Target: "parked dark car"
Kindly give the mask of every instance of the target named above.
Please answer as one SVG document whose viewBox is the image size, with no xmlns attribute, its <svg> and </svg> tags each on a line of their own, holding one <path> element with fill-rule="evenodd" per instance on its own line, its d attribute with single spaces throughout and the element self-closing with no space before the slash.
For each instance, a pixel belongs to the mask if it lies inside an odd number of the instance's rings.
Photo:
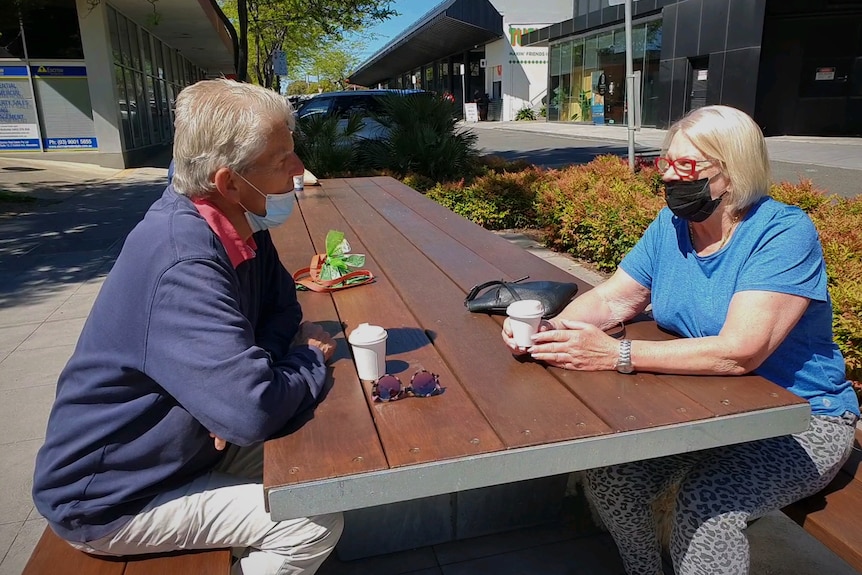
<svg viewBox="0 0 862 575">
<path fill-rule="evenodd" d="M 297 109 L 297 116 L 300 120 L 316 114 L 333 115 L 339 117 L 339 124 L 347 122 L 347 118 L 351 115 L 358 115 L 362 120 L 364 125 L 355 137 L 373 140 L 379 139 L 385 136 L 385 128 L 374 119 L 373 115 L 380 112 L 379 97 L 394 96 L 413 94 L 426 94 L 430 96 L 431 92 L 420 90 L 397 90 L 375 89 L 365 90 L 330 92 L 321 93 L 299 103 Z"/>
</svg>

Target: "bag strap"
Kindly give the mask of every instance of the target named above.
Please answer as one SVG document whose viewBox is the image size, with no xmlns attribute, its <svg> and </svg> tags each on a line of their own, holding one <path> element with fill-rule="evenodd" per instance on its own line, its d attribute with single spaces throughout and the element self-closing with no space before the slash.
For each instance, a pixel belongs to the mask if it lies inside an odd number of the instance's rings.
<svg viewBox="0 0 862 575">
<path fill-rule="evenodd" d="M 312 291 L 324 293 L 361 285 L 372 282 L 374 279 L 373 273 L 368 270 L 357 270 L 331 280 L 325 280 L 320 277 L 320 272 L 326 258 L 326 254 L 315 254 L 312 258 L 310 266 L 299 270 L 293 273 L 293 278 L 296 283 Z"/>
<path fill-rule="evenodd" d="M 512 296 L 515 301 L 521 299 L 509 285 L 511 284 L 517 283 L 529 278 L 529 275 L 507 283 L 505 280 L 492 280 L 472 287 L 465 299 L 465 306 L 477 296 L 479 292 L 489 287 L 496 285 L 500 285 L 506 288 Z"/>
</svg>

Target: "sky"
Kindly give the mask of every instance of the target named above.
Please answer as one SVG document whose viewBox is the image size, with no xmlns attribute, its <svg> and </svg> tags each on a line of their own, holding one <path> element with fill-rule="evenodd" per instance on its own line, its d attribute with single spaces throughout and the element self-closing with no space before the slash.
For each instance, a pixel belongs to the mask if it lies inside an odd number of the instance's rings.
<svg viewBox="0 0 862 575">
<path fill-rule="evenodd" d="M 360 61 L 363 62 L 388 42 L 394 38 L 434 7 L 439 4 L 440 0 L 393 0 L 390 5 L 399 15 L 391 18 L 367 29 L 363 35 L 366 39 L 368 45 L 360 55 Z"/>
</svg>

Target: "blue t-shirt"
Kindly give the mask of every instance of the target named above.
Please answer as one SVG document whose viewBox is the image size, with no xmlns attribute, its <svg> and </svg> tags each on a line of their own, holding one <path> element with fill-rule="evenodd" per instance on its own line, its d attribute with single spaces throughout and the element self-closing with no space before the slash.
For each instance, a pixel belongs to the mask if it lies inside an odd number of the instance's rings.
<svg viewBox="0 0 862 575">
<path fill-rule="evenodd" d="M 704 257 L 698 256 L 692 245 L 687 221 L 675 217 L 666 207 L 650 225 L 642 238 L 620 264 L 623 270 L 639 283 L 650 290 L 654 317 L 658 325 L 685 337 L 717 336 L 723 326 L 733 294 L 742 291 L 766 291 L 790 294 L 808 298 L 810 302 L 802 317 L 781 344 L 754 372 L 809 401 L 813 414 L 840 415 L 847 410 L 859 415 L 859 405 L 850 383 L 846 380 L 844 360 L 832 336 L 832 309 L 827 287 L 825 264 L 816 229 L 807 215 L 801 210 L 766 197 L 755 204 L 736 228 L 732 240 L 723 249 Z"/>
</svg>

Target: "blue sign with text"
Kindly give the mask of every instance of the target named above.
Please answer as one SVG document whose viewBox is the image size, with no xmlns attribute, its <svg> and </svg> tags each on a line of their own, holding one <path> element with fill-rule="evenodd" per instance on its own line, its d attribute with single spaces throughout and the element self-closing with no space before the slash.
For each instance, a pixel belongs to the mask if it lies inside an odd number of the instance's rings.
<svg viewBox="0 0 862 575">
<path fill-rule="evenodd" d="M 39 150 L 39 139 L 0 139 L 0 150 Z"/>
<path fill-rule="evenodd" d="M 38 77 L 43 77 L 47 76 L 52 77 L 86 77 L 86 66 L 58 66 L 40 65 L 38 66 L 31 66 L 30 70 L 33 76 Z"/>
<path fill-rule="evenodd" d="M 79 149 L 84 148 L 89 149 L 93 149 L 97 148 L 97 139 L 94 137 L 86 137 L 74 138 L 66 137 L 64 138 L 45 138 L 43 142 L 45 149 L 49 150 L 68 149 Z"/>
<path fill-rule="evenodd" d="M 26 66 L 0 66 L 0 77 L 28 77 Z"/>
</svg>

